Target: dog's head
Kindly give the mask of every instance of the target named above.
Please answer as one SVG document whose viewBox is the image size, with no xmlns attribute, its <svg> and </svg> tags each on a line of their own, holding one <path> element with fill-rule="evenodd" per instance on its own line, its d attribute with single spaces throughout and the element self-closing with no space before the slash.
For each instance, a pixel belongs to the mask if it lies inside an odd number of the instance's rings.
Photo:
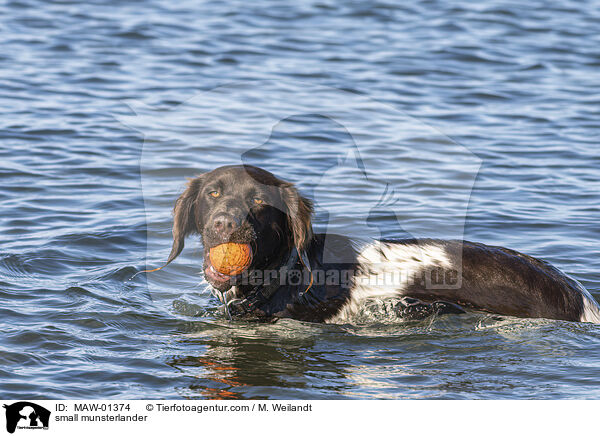
<svg viewBox="0 0 600 436">
<path fill-rule="evenodd" d="M 185 237 L 191 234 L 200 234 L 204 248 L 204 266 L 205 278 L 212 286 L 221 291 L 229 289 L 235 282 L 236 278 L 218 272 L 212 267 L 209 254 L 210 249 L 220 244 L 232 242 L 250 245 L 252 254 L 249 270 L 277 268 L 295 246 L 301 252 L 306 249 L 312 237 L 311 215 L 313 210 L 311 202 L 300 195 L 292 184 L 279 179 L 269 172 L 253 166 L 238 165 L 221 167 L 190 180 L 186 189 L 177 200 L 174 208 L 173 245 L 167 264 L 176 258 L 183 250 Z"/>
</svg>

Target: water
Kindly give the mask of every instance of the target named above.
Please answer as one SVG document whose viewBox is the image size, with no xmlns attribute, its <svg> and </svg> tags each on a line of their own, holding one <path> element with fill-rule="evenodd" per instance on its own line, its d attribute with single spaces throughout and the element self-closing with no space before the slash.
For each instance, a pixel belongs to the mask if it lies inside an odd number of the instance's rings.
<svg viewBox="0 0 600 436">
<path fill-rule="evenodd" d="M 243 399 L 440 398 L 600 398 L 600 329 L 594 325 L 542 320 L 523 320 L 474 314 L 406 323 L 392 319 L 380 303 L 365 308 L 354 325 L 315 325 L 287 320 L 272 324 L 228 322 L 200 276 L 201 246 L 190 239 L 182 256 L 164 271 L 131 279 L 135 271 L 164 262 L 170 247 L 170 209 L 186 178 L 225 163 L 254 162 L 295 183 L 318 204 L 314 227 L 372 237 L 416 236 L 457 237 L 506 246 L 552 261 L 600 298 L 598 129 L 600 70 L 598 2 L 514 2 L 424 1 L 413 4 L 305 1 L 284 5 L 279 2 L 99 2 L 78 3 L 19 0 L 0 5 L 0 203 L 0 398 L 239 398 Z"/>
</svg>

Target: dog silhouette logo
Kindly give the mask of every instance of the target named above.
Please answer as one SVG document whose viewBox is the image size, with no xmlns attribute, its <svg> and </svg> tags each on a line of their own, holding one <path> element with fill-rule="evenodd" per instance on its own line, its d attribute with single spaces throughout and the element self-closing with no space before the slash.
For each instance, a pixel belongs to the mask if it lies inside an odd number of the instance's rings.
<svg viewBox="0 0 600 436">
<path fill-rule="evenodd" d="M 51 412 L 45 408 L 34 403 L 22 401 L 23 402 L 17 402 L 11 405 L 6 405 L 2 406 L 6 409 L 6 426 L 8 433 L 14 433 L 17 428 L 22 429 L 48 429 L 50 416 Z"/>
</svg>

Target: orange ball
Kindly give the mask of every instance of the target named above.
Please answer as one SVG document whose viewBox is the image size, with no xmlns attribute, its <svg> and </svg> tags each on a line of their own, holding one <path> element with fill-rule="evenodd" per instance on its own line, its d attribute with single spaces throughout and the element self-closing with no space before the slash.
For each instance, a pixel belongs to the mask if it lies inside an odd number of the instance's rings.
<svg viewBox="0 0 600 436">
<path fill-rule="evenodd" d="M 209 254 L 210 261 L 213 266 L 219 273 L 229 275 L 235 275 L 239 274 L 248 268 L 252 259 L 252 251 L 249 244 L 231 243 L 224 243 L 210 249 Z"/>
</svg>

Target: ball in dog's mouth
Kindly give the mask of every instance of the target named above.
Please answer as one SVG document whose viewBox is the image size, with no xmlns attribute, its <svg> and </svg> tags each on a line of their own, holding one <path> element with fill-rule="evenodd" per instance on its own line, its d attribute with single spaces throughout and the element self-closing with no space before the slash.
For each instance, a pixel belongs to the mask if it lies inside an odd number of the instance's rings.
<svg viewBox="0 0 600 436">
<path fill-rule="evenodd" d="M 236 243 L 224 243 L 211 248 L 208 254 L 208 258 L 209 262 L 205 271 L 212 279 L 222 282 L 229 280 L 234 276 L 238 275 L 247 270 L 251 263 L 253 255 L 250 244 Z"/>
</svg>

